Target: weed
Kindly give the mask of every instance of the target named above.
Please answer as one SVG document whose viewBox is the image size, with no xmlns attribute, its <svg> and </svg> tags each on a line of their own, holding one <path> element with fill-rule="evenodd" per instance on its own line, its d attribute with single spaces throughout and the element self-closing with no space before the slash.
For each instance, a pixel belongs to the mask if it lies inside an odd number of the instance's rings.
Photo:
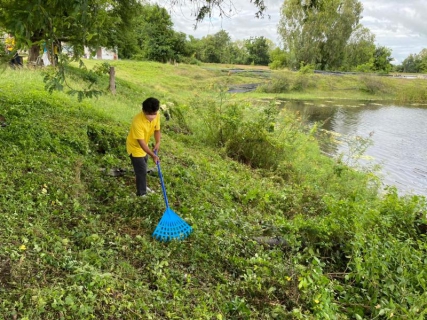
<svg viewBox="0 0 427 320">
<path fill-rule="evenodd" d="M 366 92 L 370 94 L 374 94 L 383 93 L 387 92 L 387 88 L 385 84 L 379 77 L 369 76 L 362 76 L 360 79 L 363 86 L 359 89 Z"/>
<path fill-rule="evenodd" d="M 250 104 L 226 93 L 227 84 L 209 87 L 205 83 L 223 83 L 222 75 L 192 66 L 179 67 L 145 62 L 119 61 L 115 63 L 119 90 L 116 96 L 105 96 L 79 103 L 62 92 L 44 92 L 41 74 L 37 71 L 8 71 L 0 79 L 0 108 L 9 125 L 0 129 L 1 152 L 0 163 L 0 209 L 2 213 L 0 259 L 0 312 L 4 318 L 35 319 L 140 319 L 322 319 L 425 318 L 427 309 L 425 260 L 426 244 L 424 231 L 427 203 L 424 197 L 399 197 L 395 188 L 378 197 L 373 172 L 354 171 L 346 165 L 370 144 L 366 139 L 357 140 L 349 156 L 338 162 L 321 154 L 317 140 L 318 129 L 305 127 L 295 115 L 277 109 L 275 104 Z M 132 170 L 123 147 L 128 126 L 145 95 L 161 96 L 165 101 L 176 101 L 162 138 L 161 158 L 170 204 L 194 227 L 194 234 L 185 241 L 166 244 L 153 241 L 151 234 L 165 209 L 157 177 L 148 175 L 148 185 L 158 191 L 146 200 L 133 197 L 134 179 L 133 174 L 111 177 L 99 169 L 113 167 Z M 265 247 L 256 241 L 259 236 L 270 237 L 285 245 Z M 353 78 L 340 78 L 336 85 L 354 84 Z M 191 76 L 193 71 L 200 76 L 195 82 Z M 206 74 L 218 76 L 210 81 Z M 195 87 L 193 92 L 182 88 Z"/>
</svg>

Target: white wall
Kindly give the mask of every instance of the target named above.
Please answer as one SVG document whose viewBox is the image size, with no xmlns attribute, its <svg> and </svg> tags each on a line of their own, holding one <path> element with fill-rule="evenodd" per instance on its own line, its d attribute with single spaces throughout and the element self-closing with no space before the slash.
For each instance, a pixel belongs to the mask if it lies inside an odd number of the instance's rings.
<svg viewBox="0 0 427 320">
<path fill-rule="evenodd" d="M 112 50 L 104 48 L 99 48 L 95 55 L 92 55 L 91 57 L 91 53 L 89 49 L 87 48 L 85 48 L 85 54 L 86 58 L 101 60 L 117 60 L 117 54 Z"/>
</svg>

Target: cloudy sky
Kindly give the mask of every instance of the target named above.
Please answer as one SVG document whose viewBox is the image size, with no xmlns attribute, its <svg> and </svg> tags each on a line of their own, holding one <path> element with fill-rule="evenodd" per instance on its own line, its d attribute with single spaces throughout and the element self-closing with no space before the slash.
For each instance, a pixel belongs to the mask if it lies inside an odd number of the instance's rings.
<svg viewBox="0 0 427 320">
<path fill-rule="evenodd" d="M 362 24 L 370 29 L 376 36 L 376 41 L 378 45 L 389 47 L 392 51 L 392 56 L 396 59 L 396 63 L 401 63 L 410 53 L 419 53 L 423 48 L 427 48 L 427 0 L 360 0 L 364 7 Z M 255 6 L 248 0 L 233 0 L 224 2 L 233 4 L 231 8 L 233 12 L 230 17 L 221 19 L 217 10 L 211 18 L 206 18 L 203 22 L 199 23 L 196 30 L 194 30 L 194 8 L 189 0 L 175 0 L 186 4 L 172 7 L 169 0 L 156 0 L 159 4 L 167 9 L 171 15 L 174 25 L 174 29 L 199 38 L 223 30 L 227 31 L 233 40 L 247 39 L 253 36 L 263 36 L 280 45 L 280 39 L 277 33 L 277 25 L 280 19 L 280 10 L 283 0 L 264 0 L 267 7 L 264 19 L 258 19 L 254 17 L 256 10 Z"/>
</svg>

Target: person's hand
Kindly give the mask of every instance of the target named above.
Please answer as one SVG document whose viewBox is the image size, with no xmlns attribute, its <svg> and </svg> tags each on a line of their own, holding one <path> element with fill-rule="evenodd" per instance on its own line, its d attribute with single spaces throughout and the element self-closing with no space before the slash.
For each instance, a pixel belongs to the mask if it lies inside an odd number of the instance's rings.
<svg viewBox="0 0 427 320">
<path fill-rule="evenodd" d="M 158 143 L 156 143 L 153 150 L 156 154 L 157 152 L 158 154 L 160 146 L 160 142 Z"/>
<path fill-rule="evenodd" d="M 153 161 L 157 164 L 160 160 L 159 157 L 155 154 L 154 153 L 152 157 Z"/>
</svg>

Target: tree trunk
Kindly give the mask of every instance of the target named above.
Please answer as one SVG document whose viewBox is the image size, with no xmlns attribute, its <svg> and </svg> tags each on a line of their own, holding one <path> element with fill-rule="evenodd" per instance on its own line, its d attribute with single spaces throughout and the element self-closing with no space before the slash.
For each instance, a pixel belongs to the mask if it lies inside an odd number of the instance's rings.
<svg viewBox="0 0 427 320">
<path fill-rule="evenodd" d="M 29 52 L 28 58 L 28 62 L 36 62 L 39 55 L 40 47 L 41 46 L 37 44 L 33 44 L 30 49 Z"/>
<path fill-rule="evenodd" d="M 109 89 L 113 95 L 116 93 L 115 76 L 115 69 L 114 67 L 110 67 L 110 76 Z"/>
</svg>

